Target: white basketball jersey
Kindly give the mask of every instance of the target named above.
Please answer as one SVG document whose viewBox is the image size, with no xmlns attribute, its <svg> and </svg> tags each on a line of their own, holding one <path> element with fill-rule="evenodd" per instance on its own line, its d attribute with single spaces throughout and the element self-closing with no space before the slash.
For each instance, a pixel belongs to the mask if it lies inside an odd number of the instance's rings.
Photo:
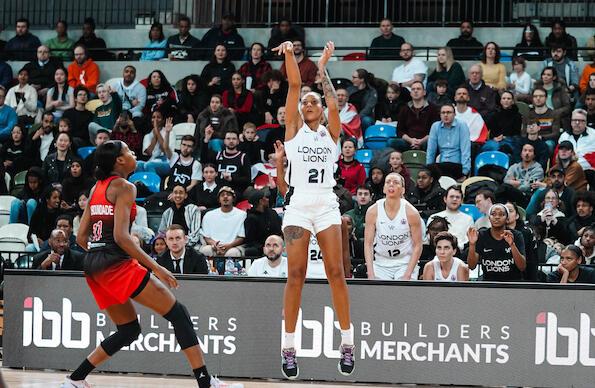
<svg viewBox="0 0 595 388">
<path fill-rule="evenodd" d="M 333 140 L 329 132 L 324 126 L 320 125 L 317 131 L 313 131 L 305 123 L 298 131 L 294 138 L 285 142 L 285 150 L 288 160 L 288 165 L 285 178 L 288 185 L 297 189 L 332 189 L 336 184 L 333 176 L 335 163 L 338 159 L 337 144 Z"/>
<path fill-rule="evenodd" d="M 406 200 L 400 199 L 400 207 L 394 219 L 389 218 L 384 207 L 386 199 L 381 199 L 376 202 L 377 208 L 376 233 L 374 243 L 374 252 L 375 264 L 383 266 L 396 266 L 408 264 L 410 260 L 412 251 L 412 236 L 406 213 Z"/>
<path fill-rule="evenodd" d="M 306 278 L 311 278 L 326 279 L 326 274 L 325 272 L 323 259 L 321 250 L 316 237 L 314 234 L 311 234 L 310 241 L 308 248 L 308 260 Z"/>
<path fill-rule="evenodd" d="M 434 270 L 434 281 L 444 281 L 453 282 L 458 280 L 457 275 L 458 269 L 461 264 L 463 264 L 462 260 L 456 257 L 453 258 L 453 264 L 449 273 L 446 278 L 443 277 L 440 265 L 440 262 L 436 256 L 432 261 L 433 266 Z"/>
</svg>

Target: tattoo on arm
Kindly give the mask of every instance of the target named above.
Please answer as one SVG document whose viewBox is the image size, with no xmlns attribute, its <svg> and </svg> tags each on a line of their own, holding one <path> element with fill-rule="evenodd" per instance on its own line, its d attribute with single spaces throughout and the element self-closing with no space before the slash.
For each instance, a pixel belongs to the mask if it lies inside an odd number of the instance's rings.
<svg viewBox="0 0 595 388">
<path fill-rule="evenodd" d="M 293 240 L 298 240 L 302 238 L 304 234 L 304 229 L 300 227 L 296 226 L 288 226 L 283 230 L 286 244 L 290 245 L 293 244 Z"/>
<path fill-rule="evenodd" d="M 332 99 L 337 100 L 337 97 L 335 89 L 332 83 L 329 75 L 326 69 L 325 68 L 324 75 L 322 78 L 322 87 L 324 94 L 326 100 Z"/>
</svg>

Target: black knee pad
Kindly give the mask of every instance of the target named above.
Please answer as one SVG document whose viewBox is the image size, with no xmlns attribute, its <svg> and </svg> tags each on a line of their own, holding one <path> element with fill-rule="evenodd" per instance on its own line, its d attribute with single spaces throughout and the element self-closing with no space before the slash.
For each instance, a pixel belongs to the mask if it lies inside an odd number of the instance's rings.
<svg viewBox="0 0 595 388">
<path fill-rule="evenodd" d="M 198 340 L 193 327 L 188 311 L 184 305 L 176 301 L 176 302 L 170 311 L 162 317 L 172 323 L 175 335 L 182 350 L 198 345 Z"/>
<path fill-rule="evenodd" d="M 141 332 L 141 327 L 137 319 L 126 324 L 121 325 L 117 325 L 117 331 L 104 340 L 101 344 L 101 346 L 106 353 L 111 356 L 121 349 L 122 347 L 130 345 L 132 342 L 136 340 Z"/>
</svg>

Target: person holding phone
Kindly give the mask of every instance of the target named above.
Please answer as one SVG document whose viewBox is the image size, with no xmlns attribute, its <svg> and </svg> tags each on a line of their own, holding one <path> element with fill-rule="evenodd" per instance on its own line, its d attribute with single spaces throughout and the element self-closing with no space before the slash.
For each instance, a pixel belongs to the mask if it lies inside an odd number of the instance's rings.
<svg viewBox="0 0 595 388">
<path fill-rule="evenodd" d="M 541 211 L 531 218 L 530 223 L 533 225 L 538 236 L 536 237 L 543 239 L 550 238 L 564 244 L 572 243 L 571 236 L 564 233 L 566 229 L 564 219 L 566 217 L 564 212 L 560 211 L 560 199 L 558 193 L 553 189 L 549 189 L 545 195 Z"/>
</svg>

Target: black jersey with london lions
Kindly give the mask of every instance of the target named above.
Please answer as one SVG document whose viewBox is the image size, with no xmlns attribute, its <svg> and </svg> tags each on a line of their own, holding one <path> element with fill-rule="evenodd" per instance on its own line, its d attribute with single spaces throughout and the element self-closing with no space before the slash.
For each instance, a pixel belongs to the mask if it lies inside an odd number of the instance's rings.
<svg viewBox="0 0 595 388">
<path fill-rule="evenodd" d="M 515 281 L 522 280 L 522 274 L 518 267 L 515 265 L 512 253 L 512 248 L 504 239 L 498 240 L 494 239 L 491 234 L 491 229 L 481 229 L 478 234 L 478 240 L 475 248 L 482 268 L 484 281 Z M 521 233 L 515 230 L 509 230 L 514 235 L 514 242 L 521 255 L 525 256 L 525 244 Z"/>
</svg>

